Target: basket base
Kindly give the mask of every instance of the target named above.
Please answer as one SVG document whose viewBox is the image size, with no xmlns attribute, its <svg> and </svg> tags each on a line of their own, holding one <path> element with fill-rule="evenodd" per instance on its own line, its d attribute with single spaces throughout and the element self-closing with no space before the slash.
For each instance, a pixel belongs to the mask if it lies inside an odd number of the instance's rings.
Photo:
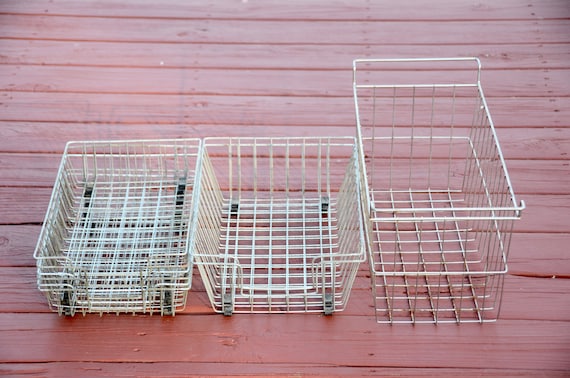
<svg viewBox="0 0 570 378">
<path fill-rule="evenodd" d="M 457 216 L 457 210 L 463 202 L 463 192 L 447 190 L 435 191 L 426 190 L 420 191 L 376 191 L 372 193 L 376 208 L 371 221 L 372 228 L 370 244 L 372 277 L 377 320 L 382 323 L 442 323 L 483 322 L 496 321 L 506 266 L 501 240 L 494 220 L 472 219 Z"/>
<path fill-rule="evenodd" d="M 223 205 L 222 226 L 220 232 L 220 251 L 222 292 L 229 291 L 233 308 L 231 312 L 323 312 L 330 313 L 334 312 L 335 273 L 332 258 L 338 251 L 338 228 L 335 216 L 335 203 L 327 197 L 316 198 L 290 199 L 277 199 L 229 200 Z M 228 315 L 228 294 L 224 294 L 224 313 Z"/>
</svg>

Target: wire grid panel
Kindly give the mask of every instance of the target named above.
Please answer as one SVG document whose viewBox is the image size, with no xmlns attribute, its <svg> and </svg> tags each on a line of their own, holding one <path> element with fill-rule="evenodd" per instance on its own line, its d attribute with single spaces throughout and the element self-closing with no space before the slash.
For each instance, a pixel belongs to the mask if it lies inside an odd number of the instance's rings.
<svg viewBox="0 0 570 378">
<path fill-rule="evenodd" d="M 513 222 L 520 217 L 525 202 L 517 203 L 480 83 L 480 62 L 474 58 L 454 59 L 414 59 L 356 60 L 354 64 L 354 90 L 360 155 L 363 167 L 362 181 L 368 193 L 365 200 L 366 230 L 377 322 L 398 323 L 484 322 L 497 320 L 499 311 Z"/>
<path fill-rule="evenodd" d="M 355 138 L 207 138 L 204 142 L 203 172 L 201 182 L 196 260 L 214 310 L 227 315 L 243 312 L 323 312 L 328 314 L 345 308 L 359 264 L 365 259 L 364 240 L 360 202 L 359 170 Z"/>
<path fill-rule="evenodd" d="M 35 252 L 39 290 L 45 294 L 52 309 L 62 314 L 117 312 L 157 312 L 163 315 L 172 314 L 184 308 L 191 283 L 193 231 L 195 220 L 192 200 L 194 183 L 201 146 L 200 139 L 180 139 L 151 141 L 69 142 L 64 153 L 45 220 Z"/>
</svg>

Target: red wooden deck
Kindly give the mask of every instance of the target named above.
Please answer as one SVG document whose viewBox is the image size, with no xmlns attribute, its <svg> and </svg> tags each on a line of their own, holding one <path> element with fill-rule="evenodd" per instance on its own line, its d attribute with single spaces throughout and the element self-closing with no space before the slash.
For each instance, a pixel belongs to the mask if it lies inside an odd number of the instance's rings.
<svg viewBox="0 0 570 378">
<path fill-rule="evenodd" d="M 570 5 L 565 0 L 459 0 L 377 2 L 365 1 L 260 1 L 96 0 L 0 1 L 0 374 L 41 376 L 186 375 L 415 375 L 562 376 L 570 374 L 570 110 Z M 189 137 L 229 135 L 260 136 L 355 135 L 350 63 L 356 57 L 407 57 L 478 56 L 484 65 L 482 80 L 517 195 L 528 207 L 515 227 L 501 316 L 497 323 L 481 325 L 389 326 L 375 324 L 367 267 L 363 264 L 346 311 L 329 317 L 314 315 L 238 315 L 228 318 L 212 312 L 198 274 L 195 278 L 187 309 L 175 317 L 112 315 L 66 318 L 50 312 L 36 285 L 35 261 L 32 256 L 65 143 L 70 140 Z"/>
</svg>

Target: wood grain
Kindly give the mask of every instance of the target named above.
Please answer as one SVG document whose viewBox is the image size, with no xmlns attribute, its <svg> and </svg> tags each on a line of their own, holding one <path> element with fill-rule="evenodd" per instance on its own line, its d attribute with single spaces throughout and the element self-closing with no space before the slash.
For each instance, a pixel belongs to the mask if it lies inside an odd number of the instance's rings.
<svg viewBox="0 0 570 378">
<path fill-rule="evenodd" d="M 332 47 L 325 45 L 287 44 L 277 45 L 269 43 L 264 45 L 241 44 L 197 43 L 187 46 L 184 51 L 174 54 L 172 44 L 158 42 L 138 43 L 131 43 L 88 41 L 65 41 L 19 40 L 1 39 L 0 64 L 44 66 L 115 67 L 181 69 L 233 69 L 252 70 L 256 69 L 303 70 L 346 70 L 350 68 L 352 60 L 358 57 L 372 54 L 377 57 L 403 57 L 412 58 L 420 56 L 478 56 L 482 61 L 486 70 L 502 69 L 505 73 L 517 69 L 568 69 L 570 60 L 570 50 L 566 43 L 528 44 L 493 44 L 493 40 L 487 44 L 429 45 L 423 46 L 420 53 L 416 44 L 375 45 L 373 50 L 357 45 L 341 45 Z"/>
<path fill-rule="evenodd" d="M 344 20 L 348 19 L 369 20 L 437 20 L 528 19 L 568 18 L 570 13 L 564 1 L 542 1 L 535 0 L 522 3 L 516 0 L 505 0 L 498 3 L 474 3 L 463 1 L 443 0 L 431 7 L 419 7 L 415 1 L 401 1 L 397 7 L 381 2 L 377 3 L 361 0 L 352 1 L 350 6 L 341 0 L 334 0 L 321 4 L 308 4 L 301 0 L 296 0 L 283 3 L 277 0 L 266 1 L 262 4 L 251 3 L 247 1 L 223 3 L 211 0 L 189 5 L 173 0 L 162 1 L 160 5 L 150 0 L 138 1 L 142 6 L 138 7 L 116 0 L 98 1 L 97 6 L 80 4 L 71 0 L 52 2 L 48 0 L 30 2 L 2 2 L 0 9 L 1 13 L 45 15 L 72 15 L 106 17 L 183 18 L 213 18 L 230 19 L 234 18 L 284 20 L 298 19 L 313 20 Z"/>
<path fill-rule="evenodd" d="M 260 376 L 282 376 L 309 375 L 313 377 L 381 376 L 390 377 L 410 376 L 419 377 L 456 377 L 458 373 L 465 377 L 495 377 L 504 375 L 506 372 L 503 368 L 482 370 L 476 369 L 428 368 L 376 366 L 372 367 L 362 366 L 332 366 L 328 364 L 273 364 L 251 363 L 175 362 L 129 363 L 122 362 L 114 363 L 84 362 L 80 364 L 67 362 L 29 364 L 17 363 L 3 363 L 0 372 L 7 375 L 24 375 L 33 377 L 56 376 L 64 376 L 68 374 L 72 376 L 106 377 L 124 374 L 139 376 L 161 376 L 168 372 L 168 376 L 177 377 L 185 377 L 191 374 L 196 375 L 215 376 L 230 375 L 239 372 L 245 375 Z M 518 377 L 535 377 L 538 372 L 533 370 L 511 369 L 508 373 Z M 567 377 L 566 369 L 548 371 L 548 375 L 552 377 Z"/>
<path fill-rule="evenodd" d="M 452 20 L 435 22 L 413 20 L 413 30 L 409 21 L 385 21 L 379 22 L 366 20 L 325 20 L 317 22 L 307 22 L 303 20 L 294 20 L 206 19 L 169 19 L 167 23 L 163 19 L 147 18 L 117 18 L 0 14 L 0 38 L 8 39 L 74 41 L 157 42 L 177 44 L 181 45 L 207 42 L 261 44 L 298 44 L 331 45 L 354 44 L 373 46 L 387 43 L 394 44 L 472 44 L 482 41 L 506 44 L 518 43 L 522 39 L 529 43 L 566 43 L 567 19 L 539 20 L 478 20 L 470 22 Z M 288 33 L 281 32 L 287 26 Z M 120 19 L 120 33 L 117 27 Z M 455 29 L 455 33 L 448 32 Z"/>
<path fill-rule="evenodd" d="M 2 69 L 4 74 L 0 79 L 0 90 L 20 92 L 40 92 L 131 94 L 190 95 L 198 96 L 211 95 L 251 95 L 292 96 L 352 96 L 352 62 L 348 61 L 343 69 L 331 71 L 327 70 L 289 70 L 203 69 L 172 68 L 161 66 L 159 62 L 155 68 L 119 67 L 91 67 L 4 65 Z M 540 95 L 552 97 L 562 97 L 570 95 L 566 83 L 570 78 L 570 69 L 557 70 L 549 69 L 528 70 L 523 73 L 516 70 L 486 70 L 483 74 L 483 86 L 486 94 L 490 97 L 528 96 L 533 97 Z M 433 83 L 445 82 L 448 72 L 439 72 L 429 76 Z M 394 79 L 407 73 L 398 72 Z M 385 82 L 375 82 L 379 84 L 389 82 L 387 77 Z"/>
<path fill-rule="evenodd" d="M 329 317 L 288 315 L 271 317 L 251 315 L 236 316 L 226 319 L 217 315 L 197 315 L 166 318 L 143 316 L 118 316 L 112 315 L 69 318 L 60 318 L 51 314 L 38 314 L 26 313 L 18 315 L 21 330 L 13 330 L 11 326 L 11 314 L 0 314 L 0 328 L 4 341 L 13 347 L 0 352 L 0 362 L 44 362 L 56 360 L 63 354 L 67 361 L 86 362 L 94 360 L 89 355 L 108 362 L 196 361 L 226 363 L 236 362 L 247 363 L 332 364 L 339 366 L 378 366 L 405 367 L 412 363 L 426 367 L 480 368 L 482 363 L 488 368 L 502 368 L 506 365 L 517 365 L 519 369 L 534 369 L 538 366 L 549 366 L 552 370 L 568 369 L 568 328 L 566 322 L 523 321 L 530 326 L 520 332 L 521 321 L 504 321 L 493 326 L 467 325 L 459 327 L 381 327 L 370 318 L 358 317 L 358 321 L 350 316 Z M 402 353 L 401 348 L 412 342 L 417 354 Z M 328 344 L 335 344 L 342 340 L 344 348 L 322 348 Z M 53 332 L 53 330 L 65 330 L 72 327 L 75 332 Z M 514 347 L 519 351 L 515 354 L 509 353 Z M 456 353 L 467 348 L 470 353 Z M 25 342 L 33 337 L 34 343 Z"/>
<path fill-rule="evenodd" d="M 12 122 L 32 122 L 112 124 L 126 124 L 137 123 L 158 124 L 225 125 L 259 125 L 272 126 L 276 125 L 329 126 L 344 126 L 355 125 L 354 105 L 352 97 L 333 97 L 311 96 L 306 97 L 277 95 L 273 96 L 210 95 L 200 94 L 192 95 L 106 94 L 72 93 L 3 92 L 0 96 L 0 121 Z M 499 97 L 487 99 L 495 124 L 501 127 L 568 127 L 567 115 L 570 110 L 570 97 L 558 97 L 554 98 L 542 97 Z M 449 114 L 441 114 L 442 120 L 449 120 Z M 512 117 L 518 113 L 525 117 Z M 467 115 L 463 120 L 467 122 Z"/>
</svg>

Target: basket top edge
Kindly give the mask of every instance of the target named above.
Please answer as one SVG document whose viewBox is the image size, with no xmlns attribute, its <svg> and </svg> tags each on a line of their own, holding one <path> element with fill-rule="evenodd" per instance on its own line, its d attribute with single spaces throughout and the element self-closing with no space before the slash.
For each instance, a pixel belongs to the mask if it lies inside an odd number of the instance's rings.
<svg viewBox="0 0 570 378">
<path fill-rule="evenodd" d="M 153 145 L 176 146 L 194 146 L 199 147 L 202 143 L 202 138 L 170 138 L 168 139 L 127 139 L 105 140 L 71 140 L 66 143 L 66 148 L 78 146 L 94 146 L 117 145 Z"/>
<path fill-rule="evenodd" d="M 290 143 L 295 144 L 317 144 L 346 145 L 354 145 L 356 142 L 356 136 L 328 136 L 290 137 L 282 136 L 284 137 L 207 137 L 203 139 L 204 146 L 212 145 L 227 144 L 229 143 L 234 144 L 286 144 Z"/>
</svg>

